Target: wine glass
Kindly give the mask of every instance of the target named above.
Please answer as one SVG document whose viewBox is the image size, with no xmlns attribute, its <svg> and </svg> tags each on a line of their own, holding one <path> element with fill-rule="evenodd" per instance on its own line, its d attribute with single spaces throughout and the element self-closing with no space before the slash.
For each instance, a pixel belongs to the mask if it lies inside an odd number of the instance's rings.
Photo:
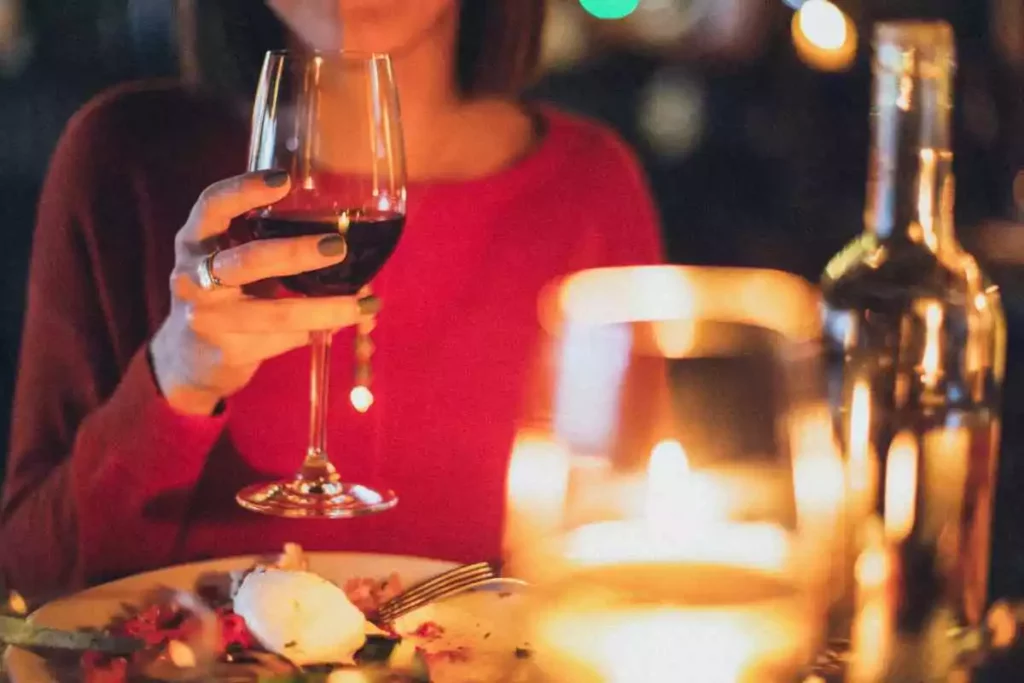
<svg viewBox="0 0 1024 683">
<path fill-rule="evenodd" d="M 273 296 L 352 296 L 360 294 L 392 254 L 403 231 L 406 209 L 404 150 L 397 91 L 388 55 L 350 52 L 305 52 L 273 51 L 266 56 L 257 91 L 252 122 L 249 171 L 284 169 L 291 175 L 291 193 L 280 202 L 253 212 L 248 218 L 254 238 L 262 239 L 338 233 L 346 238 L 347 254 L 341 264 L 280 279 L 273 284 Z M 347 518 L 390 510 L 398 501 L 394 492 L 343 481 L 327 455 L 326 428 L 331 331 L 311 334 L 311 407 L 309 448 L 296 478 L 250 486 L 237 493 L 237 503 L 250 510 L 277 516 L 307 518 Z M 353 398 L 369 396 L 367 338 L 357 339 L 357 375 Z"/>
</svg>

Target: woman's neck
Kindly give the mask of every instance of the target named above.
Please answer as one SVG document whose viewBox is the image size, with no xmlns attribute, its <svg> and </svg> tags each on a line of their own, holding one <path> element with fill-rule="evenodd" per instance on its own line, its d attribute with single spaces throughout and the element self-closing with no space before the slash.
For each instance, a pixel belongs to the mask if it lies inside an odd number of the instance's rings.
<svg viewBox="0 0 1024 683">
<path fill-rule="evenodd" d="M 390 53 L 399 92 L 407 173 L 411 181 L 466 179 L 486 175 L 512 163 L 532 146 L 534 135 L 531 119 L 512 102 L 500 100 L 469 100 L 460 91 L 456 73 L 457 12 L 453 12 L 439 18 L 435 25 L 411 43 Z M 336 100 L 323 103 L 325 110 L 346 111 L 344 104 Z M 344 115 L 331 114 L 335 120 L 343 120 Z"/>
<path fill-rule="evenodd" d="M 461 96 L 456 78 L 453 46 L 457 40 L 458 23 L 456 12 L 441 17 L 432 28 L 412 44 L 392 54 L 394 70 L 399 93 L 403 124 L 407 162 L 411 175 L 417 175 L 417 170 L 426 166 L 429 159 L 437 154 L 438 148 L 451 134 L 466 103 Z"/>
</svg>

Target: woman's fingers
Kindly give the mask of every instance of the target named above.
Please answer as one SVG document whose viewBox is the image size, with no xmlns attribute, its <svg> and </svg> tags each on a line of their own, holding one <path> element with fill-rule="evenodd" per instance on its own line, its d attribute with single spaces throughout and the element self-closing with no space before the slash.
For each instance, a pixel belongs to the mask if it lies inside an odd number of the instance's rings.
<svg viewBox="0 0 1024 683">
<path fill-rule="evenodd" d="M 189 254 L 203 241 L 226 232 L 233 219 L 255 209 L 272 204 L 284 198 L 289 193 L 290 181 L 288 174 L 283 171 L 267 171 L 245 174 L 217 182 L 205 189 L 192 209 L 189 219 L 177 235 L 178 246 L 189 248 Z"/>
<path fill-rule="evenodd" d="M 212 272 L 224 285 L 237 287 L 270 278 L 292 275 L 324 268 L 341 262 L 347 254 L 347 246 L 344 238 L 338 234 L 294 238 L 257 240 L 217 253 L 211 265 Z"/>
<path fill-rule="evenodd" d="M 321 298 L 247 299 L 204 304 L 190 308 L 190 325 L 195 332 L 207 338 L 229 333 L 252 334 L 298 332 L 308 332 L 320 330 L 335 330 L 353 325 L 358 321 L 361 311 L 376 304 L 375 300 L 361 302 L 354 297 L 325 297 Z"/>
</svg>

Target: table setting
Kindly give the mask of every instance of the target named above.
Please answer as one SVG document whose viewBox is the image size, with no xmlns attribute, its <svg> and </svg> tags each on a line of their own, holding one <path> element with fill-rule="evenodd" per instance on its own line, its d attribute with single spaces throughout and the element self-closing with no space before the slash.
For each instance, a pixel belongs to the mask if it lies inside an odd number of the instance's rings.
<svg viewBox="0 0 1024 683">
<path fill-rule="evenodd" d="M 464 565 L 430 558 L 347 552 L 307 552 L 290 544 L 276 557 L 245 556 L 174 566 L 127 577 L 42 604 L 30 604 L 11 586 L 0 609 L 1 680 L 13 683 L 157 680 L 491 683 L 627 683 L 664 680 L 703 683 L 915 683 L 1024 679 L 1024 668 L 1015 668 L 1024 605 L 990 595 L 988 581 L 1006 333 L 999 292 L 955 239 L 952 223 L 951 82 L 956 53 L 951 28 L 935 21 L 879 24 L 876 33 L 873 162 L 866 231 L 830 262 L 819 287 L 783 271 L 676 265 L 619 266 L 575 271 L 546 284 L 537 305 L 539 337 L 528 412 L 509 447 L 501 557 Z M 250 171 L 286 167 L 311 188 L 304 204 L 274 205 L 253 218 L 263 238 L 341 231 L 349 254 L 339 267 L 281 284 L 309 297 L 322 290 L 363 297 L 400 238 L 407 205 L 397 101 L 386 56 L 307 59 L 276 52 L 267 57 L 253 118 Z M 327 452 L 325 429 L 331 334 L 313 336 L 309 448 L 295 477 L 241 489 L 236 502 L 253 514 L 338 520 L 382 514 L 401 504 L 401 491 L 341 479 Z M 323 185 L 309 156 L 346 149 L 313 124 L 318 80 L 349 83 L 363 100 L 352 118 L 367 130 L 371 181 Z M 361 414 L 373 409 L 373 310 L 362 312 L 355 339 L 356 372 L 348 399 Z M 213 288 L 215 251 L 199 272 Z"/>
</svg>

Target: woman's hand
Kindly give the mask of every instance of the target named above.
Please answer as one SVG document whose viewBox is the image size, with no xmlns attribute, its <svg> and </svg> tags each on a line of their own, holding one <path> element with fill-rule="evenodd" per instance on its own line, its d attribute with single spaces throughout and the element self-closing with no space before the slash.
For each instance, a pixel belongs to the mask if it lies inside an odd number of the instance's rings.
<svg viewBox="0 0 1024 683">
<path fill-rule="evenodd" d="M 203 260 L 216 251 L 212 245 L 227 230 L 232 219 L 253 209 L 277 202 L 288 194 L 289 178 L 283 171 L 242 175 L 207 187 L 193 209 L 188 221 L 176 236 L 176 264 L 170 279 L 171 311 L 151 341 L 150 351 L 156 382 L 173 409 L 186 414 L 211 415 L 220 401 L 247 385 L 262 361 L 307 344 L 312 330 L 336 330 L 356 323 L 362 308 L 376 303 L 351 297 L 256 299 L 243 294 L 241 286 L 269 278 L 285 276 L 327 267 L 343 260 L 347 250 L 342 235 L 314 236 L 256 241 L 214 253 L 209 269 L 217 284 L 203 288 Z"/>
</svg>

